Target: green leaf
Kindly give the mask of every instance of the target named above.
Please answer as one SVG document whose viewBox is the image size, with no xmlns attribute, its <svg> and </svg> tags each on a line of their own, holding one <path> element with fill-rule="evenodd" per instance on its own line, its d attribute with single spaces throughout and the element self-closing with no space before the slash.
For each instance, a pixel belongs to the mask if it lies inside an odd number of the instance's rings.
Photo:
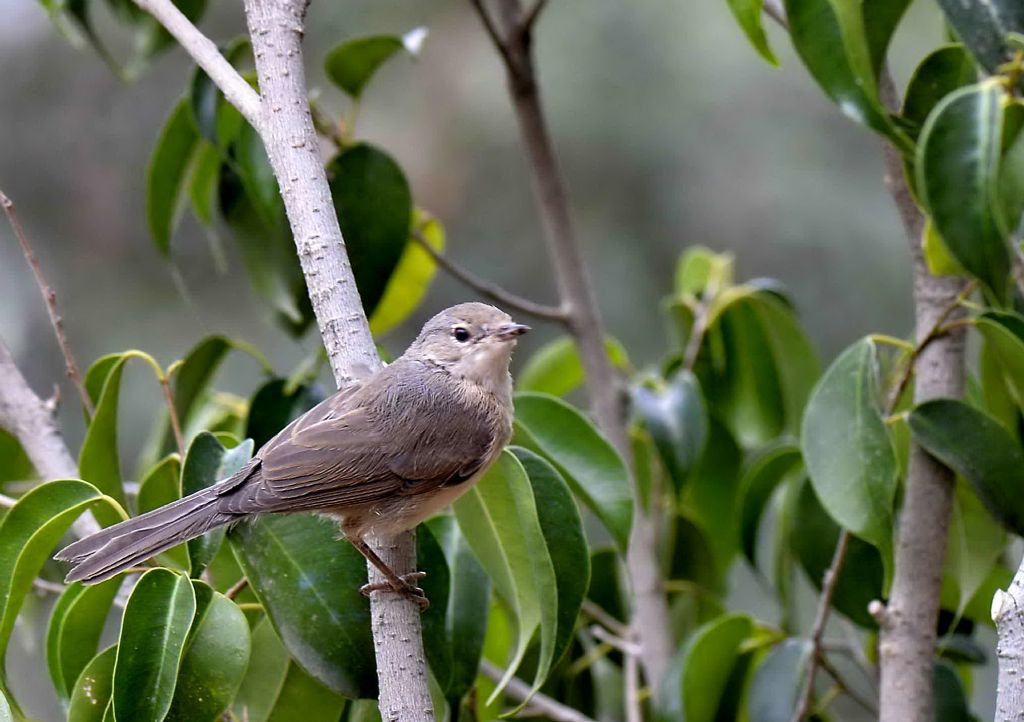
<svg viewBox="0 0 1024 722">
<path fill-rule="evenodd" d="M 377 35 L 348 40 L 336 46 L 329 51 L 325 59 L 325 71 L 329 79 L 337 86 L 355 100 L 359 99 L 366 85 L 381 65 L 405 48 L 402 37 L 390 35 Z"/>
<path fill-rule="evenodd" d="M 871 60 L 871 66 L 873 73 L 873 78 L 877 78 L 885 61 L 889 44 L 896 29 L 905 12 L 910 4 L 910 0 L 864 0 L 862 5 L 863 27 Z"/>
<path fill-rule="evenodd" d="M 968 273 L 950 251 L 945 242 L 935 229 L 934 225 L 930 219 L 926 219 L 922 232 L 922 252 L 929 271 L 932 275 L 941 276 L 966 276 Z"/>
<path fill-rule="evenodd" d="M 708 623 L 693 633 L 679 652 L 665 680 L 657 709 L 656 719 L 666 722 L 673 720 L 685 720 L 689 722 L 714 722 L 731 674 L 741 655 L 740 646 L 750 637 L 754 630 L 750 617 L 745 614 L 726 614 Z"/>
<path fill-rule="evenodd" d="M 676 295 L 682 297 L 689 295 L 700 296 L 707 294 L 713 296 L 718 292 L 733 285 L 734 279 L 734 256 L 730 253 L 717 253 L 703 246 L 690 246 L 682 253 L 676 265 L 674 288 Z"/>
<path fill-rule="evenodd" d="M 31 462 L 23 450 L 19 441 L 7 431 L 0 429 L 0 483 L 10 481 L 25 481 L 35 478 L 35 471 Z"/>
<path fill-rule="evenodd" d="M 253 629 L 251 661 L 232 708 L 236 718 L 256 722 L 337 722 L 345 704 L 345 700 L 329 690 L 307 674 L 296 664 L 289 659 L 288 652 L 278 637 L 269 621 L 264 619 Z"/>
<path fill-rule="evenodd" d="M 860 3 L 834 3 L 829 0 L 786 0 L 784 4 L 791 36 L 797 53 L 816 81 L 845 115 L 890 138 L 897 146 L 906 151 L 912 147 L 910 141 L 893 123 L 879 100 L 875 70 L 877 58 L 887 41 L 884 33 L 878 33 L 870 46 Z M 878 3 L 870 3 L 869 8 L 878 8 Z"/>
<path fill-rule="evenodd" d="M 1014 314 L 1002 312 L 986 312 L 975 320 L 975 326 L 985 341 L 985 350 L 993 359 L 1012 398 L 1019 409 L 1024 409 L 1024 339 L 1021 335 L 1024 331 L 1024 320 Z"/>
<path fill-rule="evenodd" d="M 188 579 L 167 569 L 156 568 L 146 572 L 135 585 L 125 605 L 113 674 L 112 705 L 116 718 L 141 722 L 164 720 L 171 705 L 184 646 L 196 609 L 196 600 L 192 585 Z"/>
<path fill-rule="evenodd" d="M 117 439 L 117 427 L 120 384 L 124 366 L 130 355 L 126 354 L 101 358 L 95 363 L 96 373 L 91 368 L 86 380 L 100 377 L 103 369 L 107 370 L 101 391 L 95 401 L 95 410 L 86 432 L 79 456 L 79 472 L 82 478 L 124 507 L 125 503 Z M 99 521 L 106 526 L 118 520 L 106 510 L 97 510 Z"/>
<path fill-rule="evenodd" d="M 626 549 L 632 520 L 633 502 L 628 471 L 619 455 L 582 414 L 568 404 L 552 396 L 533 393 L 520 393 L 515 395 L 516 431 L 515 442 L 536 452 L 548 459 L 565 478 L 574 492 L 599 519 L 612 535 L 620 549 Z"/>
<path fill-rule="evenodd" d="M 958 89 L 973 84 L 977 78 L 977 71 L 973 61 L 961 44 L 950 44 L 938 48 L 927 55 L 916 68 L 908 83 L 901 111 L 903 118 L 920 128 L 924 126 L 927 118 L 939 102 L 949 94 Z"/>
<path fill-rule="evenodd" d="M 0 688 L 6 679 L 4 660 L 15 620 L 25 597 L 53 549 L 75 519 L 88 509 L 97 510 L 102 506 L 109 510 L 109 516 L 119 519 L 128 518 L 113 500 L 103 495 L 93 486 L 80 480 L 57 480 L 37 486 L 22 496 L 0 521 Z"/>
<path fill-rule="evenodd" d="M 352 546 L 338 539 L 337 526 L 323 519 L 304 514 L 266 516 L 238 525 L 229 531 L 228 538 L 241 567 L 289 653 L 306 671 L 333 691 L 351 698 L 376 697 L 375 663 L 370 629 L 369 602 L 358 590 L 366 580 L 365 559 Z"/>
<path fill-rule="evenodd" d="M 710 543 L 718 573 L 724 575 L 738 549 L 739 527 L 737 515 L 739 486 L 743 452 L 728 429 L 714 417 L 710 417 L 708 440 L 701 459 L 683 493 L 681 506 L 706 535 Z"/>
<path fill-rule="evenodd" d="M 1024 6 L 1015 0 L 986 0 L 982 2 L 962 2 L 958 0 L 939 0 L 939 5 L 947 19 L 981 65 L 989 74 L 995 74 L 1000 65 L 1011 59 L 1012 51 L 1007 39 L 1008 33 L 1024 33 Z"/>
<path fill-rule="evenodd" d="M 764 659 L 755 671 L 747 699 L 747 705 L 750 722 L 789 722 L 795 712 L 799 695 L 806 683 L 807 669 L 812 653 L 811 641 L 805 639 L 789 638 L 777 645 Z"/>
<path fill-rule="evenodd" d="M 251 644 L 249 626 L 244 614 L 236 604 L 201 581 L 192 580 L 196 600 L 196 611 L 182 658 L 170 709 L 165 719 L 169 721 L 196 722 L 213 722 L 229 707 L 242 681 L 249 663 Z"/>
<path fill-rule="evenodd" d="M 407 242 L 412 219 L 412 199 L 408 183 L 399 165 L 383 151 L 364 142 L 349 148 L 332 160 L 327 168 L 331 191 L 360 297 L 367 315 L 371 316 L 383 297 L 389 280 L 399 263 Z"/>
<path fill-rule="evenodd" d="M 322 399 L 316 398 L 308 387 L 300 386 L 288 393 L 288 383 L 286 379 L 271 379 L 258 389 L 250 402 L 245 435 L 253 440 L 256 448 L 260 448 L 292 420 L 302 413 L 310 409 Z"/>
<path fill-rule="evenodd" d="M 64 701 L 68 700 L 79 675 L 96 654 L 99 647 L 100 636 L 114 599 L 123 579 L 118 576 L 93 586 L 85 586 L 79 583 L 69 585 L 59 597 L 52 611 L 46 634 L 46 653 L 48 670 L 58 696 Z"/>
<path fill-rule="evenodd" d="M 1019 492 L 1020 471 L 1024 466 L 1024 452 L 1017 441 L 991 416 L 960 401 L 951 399 L 936 399 L 919 405 L 910 413 L 909 424 L 915 440 L 930 454 L 968 480 L 989 512 L 1010 530 L 1018 534 L 1024 533 L 1024 501 Z"/>
<path fill-rule="evenodd" d="M 947 662 L 940 660 L 935 664 L 933 683 L 936 722 L 970 722 L 972 718 L 969 709 L 966 691 L 959 675 L 954 666 Z"/>
<path fill-rule="evenodd" d="M 788 525 L 786 542 L 816 589 L 821 589 L 825 572 L 830 566 L 841 530 L 823 508 L 811 485 L 802 480 L 793 488 L 794 502 L 792 523 Z M 867 610 L 871 601 L 882 598 L 885 572 L 882 559 L 877 549 L 856 537 L 851 537 L 848 544 L 846 560 L 832 599 L 832 606 L 855 623 L 865 628 L 874 629 L 877 625 Z"/>
<path fill-rule="evenodd" d="M 105 715 L 109 708 L 112 690 L 114 665 L 118 646 L 114 645 L 107 648 L 91 660 L 78 678 L 71 695 L 68 710 L 68 722 L 103 722 Z"/>
<path fill-rule="evenodd" d="M 446 686 L 452 674 L 453 660 L 447 632 L 447 618 L 451 580 L 446 558 L 438 540 L 427 526 L 421 524 L 416 530 L 417 570 L 422 571 L 427 575 L 421 580 L 420 585 L 430 602 L 430 607 L 421 615 L 423 643 L 431 673 L 440 687 Z"/>
<path fill-rule="evenodd" d="M 437 270 L 437 265 L 433 258 L 416 240 L 410 239 L 406 244 L 398 263 L 391 275 L 381 298 L 369 319 L 371 331 L 375 336 L 384 334 L 407 319 L 423 300 Z M 445 230 L 440 222 L 422 210 L 414 209 L 412 227 L 435 252 L 442 253 L 445 247 Z"/>
<path fill-rule="evenodd" d="M 762 20 L 762 14 L 763 0 L 728 0 L 729 6 L 741 28 L 748 39 L 760 56 L 771 65 L 779 66 L 779 62 L 769 46 L 764 30 Z"/>
<path fill-rule="evenodd" d="M 740 530 L 741 548 L 746 558 L 753 567 L 757 567 L 756 557 L 758 531 L 764 509 L 780 483 L 802 466 L 802 458 L 798 448 L 790 444 L 783 444 L 769 449 L 761 454 L 747 466 L 740 482 Z"/>
<path fill-rule="evenodd" d="M 544 345 L 530 357 L 517 377 L 517 390 L 544 393 L 556 396 L 563 396 L 579 387 L 585 380 L 585 373 L 575 342 L 571 336 L 565 334 Z M 627 353 L 620 343 L 612 337 L 606 337 L 605 346 L 609 359 L 616 368 L 626 369 L 629 365 Z"/>
<path fill-rule="evenodd" d="M 847 348 L 830 366 L 815 389 L 805 411 L 801 440 L 801 449 L 815 492 L 830 515 L 843 526 L 878 548 L 887 564 L 892 554 L 893 505 L 898 479 L 898 466 L 894 448 L 882 417 L 878 397 L 878 370 L 875 344 L 869 339 L 864 339 Z"/>
<path fill-rule="evenodd" d="M 188 171 L 198 143 L 198 137 L 187 100 L 181 100 L 176 104 L 164 126 L 151 157 L 147 175 L 146 202 L 147 223 L 157 249 L 164 257 L 169 255 L 172 236 L 184 204 Z"/>
<path fill-rule="evenodd" d="M 580 609 L 590 582 L 590 555 L 580 516 L 570 489 L 558 471 L 545 459 L 522 447 L 509 448 L 523 466 L 531 485 L 541 529 L 555 575 L 558 601 L 558 616 L 552 663 L 556 664 L 566 652 L 573 640 Z"/>
<path fill-rule="evenodd" d="M 707 411 L 699 383 L 690 370 L 680 370 L 670 381 L 655 380 L 637 386 L 633 393 L 634 406 L 652 439 L 678 493 L 702 454 L 708 435 Z"/>
<path fill-rule="evenodd" d="M 960 480 L 957 485 L 947 547 L 946 567 L 955 580 L 960 596 L 956 611 L 961 612 L 980 588 L 1008 542 L 1006 532 L 989 514 L 973 491 Z"/>
<path fill-rule="evenodd" d="M 181 488 L 184 497 L 206 488 L 237 473 L 249 462 L 253 451 L 253 442 L 249 439 L 228 451 L 212 433 L 202 432 L 195 437 L 189 448 L 182 467 Z M 187 542 L 191 576 L 197 578 L 216 555 L 224 539 L 225 529 L 221 526 Z"/>
<path fill-rule="evenodd" d="M 450 704 L 455 707 L 473 686 L 477 676 L 487 625 L 491 593 L 490 579 L 473 554 L 465 538 L 451 516 L 437 516 L 426 523 L 444 549 L 450 572 L 450 587 L 445 625 L 448 644 L 451 651 L 451 672 L 446 685 L 440 680 Z"/>
<path fill-rule="evenodd" d="M 533 687 L 534 692 L 545 681 L 553 659 L 558 621 L 558 591 L 553 564 L 544 538 L 530 481 L 522 465 L 507 449 L 488 470 L 480 481 L 452 505 L 461 529 L 475 555 L 492 580 L 496 591 L 511 610 L 517 628 L 515 649 L 505 674 L 491 698 L 506 686 L 519 668 L 534 636 L 539 631 L 540 647 Z"/>
<path fill-rule="evenodd" d="M 921 134 L 916 157 L 918 191 L 935 227 L 950 252 L 965 269 L 977 278 L 997 300 L 1002 301 L 1007 297 L 1010 260 L 1005 238 L 1011 229 L 1001 227 L 997 181 L 999 176 L 1002 144 L 1005 92 L 994 80 L 957 90 L 946 96 L 933 110 Z"/>
<path fill-rule="evenodd" d="M 140 482 L 136 503 L 138 515 L 145 513 L 181 498 L 181 466 L 180 457 L 175 453 L 167 456 L 147 472 Z M 188 571 L 189 567 L 187 547 L 180 545 L 160 553 L 156 558 L 163 565 Z"/>
<path fill-rule="evenodd" d="M 202 137 L 214 146 L 216 156 L 220 157 L 222 151 L 229 146 L 245 122 L 241 115 L 224 97 L 222 92 L 203 70 L 197 66 L 194 71 L 190 85 L 188 100 L 196 128 Z M 248 38 L 239 38 L 228 44 L 223 50 L 222 55 L 233 66 L 237 67 L 243 59 L 251 55 L 251 46 Z"/>
</svg>

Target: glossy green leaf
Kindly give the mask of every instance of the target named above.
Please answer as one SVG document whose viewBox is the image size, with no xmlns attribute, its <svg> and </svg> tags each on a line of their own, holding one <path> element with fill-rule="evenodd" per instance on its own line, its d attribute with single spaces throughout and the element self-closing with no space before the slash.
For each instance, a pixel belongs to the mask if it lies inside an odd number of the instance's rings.
<svg viewBox="0 0 1024 722">
<path fill-rule="evenodd" d="M 240 113 L 226 101 L 221 91 L 201 68 L 196 67 L 191 80 L 188 101 L 196 128 L 202 137 L 214 146 L 216 156 L 220 157 L 220 151 L 228 146 L 239 131 L 244 121 Z M 251 55 L 251 47 L 247 38 L 239 38 L 227 45 L 221 53 L 228 62 L 237 67 L 243 59 Z"/>
<path fill-rule="evenodd" d="M 1024 6 L 1015 0 L 986 0 L 982 2 L 963 2 L 959 0 L 939 0 L 939 5 L 947 19 L 981 65 L 990 74 L 996 73 L 1000 65 L 1011 59 L 1011 48 L 1007 41 L 1008 33 L 1024 33 Z"/>
<path fill-rule="evenodd" d="M 674 288 L 675 293 L 680 296 L 692 295 L 701 296 L 706 293 L 710 295 L 733 284 L 735 259 L 732 253 L 717 253 L 703 246 L 690 246 L 681 254 L 676 266 Z"/>
<path fill-rule="evenodd" d="M 529 358 L 523 368 L 517 375 L 517 390 L 544 393 L 556 396 L 563 396 L 579 387 L 585 381 L 585 373 L 575 342 L 570 335 L 559 337 L 543 346 Z M 623 369 L 629 366 L 627 353 L 620 343 L 612 337 L 607 337 L 605 343 L 606 349 L 609 359 L 615 367 Z"/>
<path fill-rule="evenodd" d="M 898 25 L 910 4 L 910 0 L 865 0 L 861 5 L 863 21 L 862 29 L 865 34 L 874 78 L 877 78 L 885 62 L 889 44 Z"/>
<path fill-rule="evenodd" d="M 6 678 L 4 658 L 15 621 L 26 594 L 56 545 L 75 519 L 88 509 L 95 511 L 105 506 L 112 518 L 123 519 L 127 517 L 112 499 L 102 495 L 93 485 L 77 480 L 57 480 L 36 487 L 22 496 L 0 521 L 0 687 Z"/>
<path fill-rule="evenodd" d="M 310 674 L 335 692 L 351 698 L 376 696 L 375 662 L 370 631 L 369 602 L 358 590 L 366 581 L 365 559 L 351 545 L 339 539 L 336 526 L 324 519 L 304 514 L 266 516 L 238 525 L 229 531 L 228 537 L 239 563 L 289 653 Z"/>
<path fill-rule="evenodd" d="M 188 183 L 188 193 L 192 211 L 195 216 L 206 227 L 213 225 L 218 182 L 222 157 L 217 148 L 205 143 L 200 143 L 196 153 Z M 210 240 L 215 254 L 214 258 L 218 270 L 223 270 L 227 265 L 218 246 L 214 246 L 214 240 Z"/>
<path fill-rule="evenodd" d="M 824 575 L 831 564 L 841 529 L 823 508 L 811 485 L 803 480 L 793 487 L 792 523 L 787 525 L 786 542 L 815 588 L 821 590 Z M 850 537 L 844 569 L 838 580 L 832 602 L 833 607 L 858 625 L 871 629 L 876 627 L 875 621 L 867 612 L 870 601 L 882 598 L 885 571 L 882 559 L 877 549 L 856 537 Z"/>
<path fill-rule="evenodd" d="M 391 35 L 378 35 L 347 40 L 333 48 L 327 53 L 325 60 L 325 71 L 329 79 L 337 86 L 354 99 L 358 100 L 368 82 L 383 63 L 404 49 L 402 38 Z"/>
<path fill-rule="evenodd" d="M 707 411 L 699 383 L 691 372 L 684 369 L 666 382 L 659 380 L 637 386 L 633 393 L 634 407 L 651 437 L 678 493 L 703 452 L 708 434 Z"/>
<path fill-rule="evenodd" d="M 928 116 L 940 101 L 955 90 L 974 83 L 977 78 L 977 72 L 973 61 L 962 45 L 952 44 L 940 47 L 928 54 L 916 68 L 908 83 L 901 111 L 902 117 L 919 127 L 923 127 Z"/>
<path fill-rule="evenodd" d="M 77 583 L 68 586 L 57 600 L 50 617 L 46 637 L 46 654 L 48 670 L 58 697 L 65 701 L 69 699 L 78 676 L 98 651 L 100 636 L 114 599 L 123 579 L 118 576 L 92 586 L 87 586 Z"/>
<path fill-rule="evenodd" d="M 705 625 L 693 633 L 679 652 L 665 680 L 657 708 L 657 719 L 666 722 L 673 720 L 685 720 L 689 722 L 714 722 L 730 676 L 741 655 L 740 647 L 751 635 L 754 628 L 750 617 L 744 614 L 726 614 Z"/>
<path fill-rule="evenodd" d="M 773 65 L 779 65 L 779 61 L 771 50 L 763 28 L 762 15 L 763 0 L 728 0 L 728 4 L 745 35 L 758 53 L 764 60 Z"/>
<path fill-rule="evenodd" d="M 251 722 L 337 722 L 345 704 L 345 700 L 322 685 L 289 659 L 288 652 L 267 619 L 257 624 L 253 632 L 251 662 L 233 705 L 234 717 Z"/>
<path fill-rule="evenodd" d="M 164 256 L 169 255 L 171 240 L 186 198 L 186 182 L 191 161 L 198 144 L 198 136 L 187 101 L 182 100 L 176 104 L 164 126 L 150 159 L 147 177 L 146 200 L 146 213 L 147 223 L 157 249 Z"/>
<path fill-rule="evenodd" d="M 68 722 L 103 722 L 110 703 L 117 648 L 115 644 L 107 648 L 91 660 L 78 678 L 72 692 L 68 709 Z"/>
<path fill-rule="evenodd" d="M 918 405 L 911 413 L 909 422 L 914 438 L 925 450 L 969 481 L 988 511 L 1009 529 L 1018 534 L 1024 533 L 1024 501 L 1019 492 L 1019 474 L 1024 465 L 1024 452 L 1017 441 L 991 416 L 961 401 L 950 399 L 938 399 Z"/>
<path fill-rule="evenodd" d="M 1024 338 L 1017 332 L 1024 332 L 1024 319 L 1008 313 L 988 312 L 976 319 L 975 326 L 985 341 L 985 350 L 991 357 L 1000 372 L 1004 383 L 1011 397 L 1019 409 L 1024 409 Z"/>
<path fill-rule="evenodd" d="M 967 694 L 962 681 L 954 666 L 940 659 L 935 666 L 933 682 L 933 690 L 936 722 L 970 722 L 973 718 L 969 711 Z"/>
<path fill-rule="evenodd" d="M 545 541 L 530 481 L 522 465 L 511 452 L 505 450 L 480 481 L 452 505 L 460 527 L 469 545 L 494 584 L 494 588 L 512 612 L 516 627 L 516 645 L 505 674 L 492 698 L 507 685 L 518 669 L 534 637 L 539 631 L 540 647 L 533 688 L 537 689 L 545 681 L 553 660 L 558 622 L 558 589 L 552 560 Z"/>
<path fill-rule="evenodd" d="M 703 454 L 681 498 L 682 509 L 692 518 L 706 535 L 711 546 L 718 572 L 724 574 L 739 548 L 739 520 L 737 516 L 740 477 L 743 460 L 743 452 L 730 432 L 720 421 L 711 416 L 708 439 Z"/>
<path fill-rule="evenodd" d="M 940 234 L 936 231 L 933 223 L 929 219 L 925 222 L 922 232 L 922 252 L 929 271 L 932 275 L 941 276 L 968 276 L 968 273 L 950 251 Z"/>
<path fill-rule="evenodd" d="M 795 435 L 799 432 L 802 415 L 815 382 L 821 374 L 820 362 L 817 354 L 794 311 L 776 296 L 762 290 L 750 300 L 755 315 L 764 330 L 769 356 L 774 364 L 783 415 L 783 429 Z"/>
<path fill-rule="evenodd" d="M 795 712 L 799 695 L 807 681 L 807 667 L 811 658 L 812 649 L 810 641 L 805 639 L 789 638 L 780 643 L 765 657 L 754 673 L 747 699 L 747 708 L 750 722 L 789 722 Z"/>
<path fill-rule="evenodd" d="M 449 597 L 451 589 L 450 573 L 445 555 L 439 541 L 428 526 L 420 525 L 416 530 L 417 569 L 427 574 L 419 583 L 431 605 L 421 616 L 423 643 L 431 673 L 440 687 L 445 687 L 453 674 L 453 658 L 447 630 Z"/>
<path fill-rule="evenodd" d="M 878 53 L 885 33 L 879 34 L 873 49 L 869 44 L 861 3 L 834 3 L 827 0 L 786 0 L 784 3 L 791 37 L 797 52 L 812 76 L 845 115 L 888 137 L 899 147 L 907 151 L 911 146 L 909 140 L 890 120 L 878 96 L 872 51 Z"/>
<path fill-rule="evenodd" d="M 165 719 L 169 721 L 192 722 L 213 722 L 229 707 L 242 681 L 249 663 L 251 644 L 249 626 L 244 614 L 236 604 L 201 581 L 193 580 L 192 584 L 196 598 L 196 611 L 184 650 L 170 709 Z"/>
<path fill-rule="evenodd" d="M 79 454 L 79 472 L 82 478 L 124 507 L 125 501 L 119 457 L 117 422 L 121 380 L 125 363 L 129 357 L 128 353 L 102 358 L 96 362 L 97 374 L 91 368 L 86 380 L 99 377 L 103 369 L 107 370 L 99 395 L 95 400 L 95 408 Z M 98 520 L 106 526 L 118 520 L 106 510 L 98 510 Z"/>
<path fill-rule="evenodd" d="M 444 550 L 450 572 L 450 587 L 445 625 L 448 645 L 451 651 L 451 673 L 447 680 L 439 680 L 450 703 L 454 707 L 472 688 L 478 673 L 486 629 L 491 596 L 491 581 L 472 552 L 465 538 L 451 516 L 437 516 L 427 523 Z"/>
<path fill-rule="evenodd" d="M 181 498 L 181 466 L 180 457 L 175 453 L 167 456 L 147 472 L 140 482 L 136 502 L 137 514 L 142 514 Z M 185 570 L 189 570 L 189 560 L 186 546 L 180 545 L 160 553 L 156 558 L 162 565 Z"/>
<path fill-rule="evenodd" d="M 301 386 L 289 391 L 287 380 L 278 378 L 269 380 L 257 390 L 250 403 L 245 435 L 253 440 L 256 448 L 260 448 L 292 420 L 302 413 L 310 409 L 322 399 L 316 398 L 308 387 Z"/>
<path fill-rule="evenodd" d="M 881 415 L 878 385 L 878 364 L 875 345 L 870 339 L 863 339 L 849 347 L 830 366 L 815 389 L 805 411 L 801 440 L 801 449 L 815 492 L 828 513 L 844 527 L 877 547 L 886 561 L 891 559 L 892 545 L 893 506 L 898 478 L 898 466 L 894 448 Z"/>
<path fill-rule="evenodd" d="M 35 469 L 16 438 L 5 430 L 0 429 L 0 483 L 11 481 L 25 481 L 35 478 Z"/>
<path fill-rule="evenodd" d="M 186 639 L 196 611 L 196 600 L 192 585 L 188 579 L 170 570 L 155 568 L 143 574 L 132 590 L 125 606 L 113 675 L 112 705 L 116 718 L 141 722 L 163 720 L 170 708 Z"/>
<path fill-rule="evenodd" d="M 410 239 L 406 244 L 398 263 L 390 277 L 380 300 L 369 319 L 371 331 L 375 336 L 386 333 L 407 319 L 415 310 L 424 298 L 437 270 L 437 265 L 430 253 L 416 240 Z M 443 253 L 445 246 L 445 232 L 442 223 L 420 209 L 414 209 L 412 227 L 435 252 Z"/>
<path fill-rule="evenodd" d="M 957 610 L 962 611 L 981 586 L 1007 544 L 1007 533 L 986 510 L 974 492 L 962 481 L 958 481 L 949 533 L 949 541 L 947 546 L 946 567 L 957 583 L 960 598 Z"/>
<path fill-rule="evenodd" d="M 978 278 L 997 300 L 1004 300 L 1007 294 L 1010 259 L 1005 239 L 1010 230 L 1001 226 L 998 192 L 998 182 L 1002 144 L 1005 92 L 995 81 L 990 81 L 960 89 L 948 95 L 935 107 L 922 131 L 916 154 L 917 187 L 919 194 L 948 250 L 965 269 Z"/>
<path fill-rule="evenodd" d="M 574 637 L 577 619 L 590 582 L 590 555 L 580 516 L 570 489 L 560 473 L 545 459 L 522 447 L 511 447 L 511 451 L 521 463 L 531 485 L 541 529 L 555 575 L 558 603 L 557 630 L 552 657 L 553 664 L 557 663 L 566 652 Z"/>
<path fill-rule="evenodd" d="M 359 293 L 365 311 L 372 316 L 381 299 L 405 249 L 412 220 L 412 200 L 409 185 L 400 166 L 385 152 L 368 144 L 360 143 L 349 148 L 332 160 L 327 167 L 332 195 Z"/>
<path fill-rule="evenodd" d="M 628 472 L 621 458 L 610 444 L 584 416 L 570 405 L 552 396 L 534 393 L 520 393 L 515 395 L 516 427 L 515 442 L 544 456 L 558 469 L 578 497 L 601 520 L 622 550 L 627 547 L 630 527 L 632 522 L 633 502 Z"/>
<path fill-rule="evenodd" d="M 760 523 L 765 507 L 780 483 L 801 467 L 802 459 L 798 448 L 789 444 L 782 444 L 763 452 L 747 466 L 740 482 L 740 537 L 742 550 L 746 558 L 752 566 L 757 567 L 756 557 L 758 532 Z"/>
<path fill-rule="evenodd" d="M 206 390 L 223 361 L 231 350 L 238 347 L 231 339 L 218 335 L 212 335 L 203 339 L 192 348 L 185 356 L 175 372 L 173 382 L 173 397 L 174 405 L 183 428 L 187 427 L 190 419 L 202 394 Z"/>
<path fill-rule="evenodd" d="M 229 450 L 224 447 L 212 433 L 202 432 L 195 437 L 189 448 L 182 467 L 181 487 L 183 497 L 195 493 L 231 476 L 242 469 L 250 460 L 253 450 L 253 440 L 248 440 Z M 224 539 L 225 529 L 221 526 L 187 542 L 191 576 L 198 577 L 215 556 Z"/>
</svg>

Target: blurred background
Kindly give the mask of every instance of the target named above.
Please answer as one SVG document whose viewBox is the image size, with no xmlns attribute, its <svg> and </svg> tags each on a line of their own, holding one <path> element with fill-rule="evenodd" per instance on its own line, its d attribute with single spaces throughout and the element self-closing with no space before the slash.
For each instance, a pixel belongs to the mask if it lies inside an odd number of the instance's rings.
<svg viewBox="0 0 1024 722">
<path fill-rule="evenodd" d="M 610 332 L 623 342 L 638 367 L 658 362 L 669 344 L 659 302 L 670 291 L 675 260 L 686 246 L 699 244 L 736 253 L 738 278 L 773 276 L 787 285 L 824 361 L 868 331 L 908 335 L 912 320 L 909 252 L 898 218 L 883 183 L 880 146 L 874 135 L 842 117 L 807 75 L 781 32 L 767 28 L 782 68 L 765 65 L 748 45 L 723 0 L 645 0 L 641 1 L 551 0 L 536 35 L 542 92 L 570 193 L 576 224 Z M 165 118 L 188 84 L 192 66 L 177 48 L 160 56 L 137 82 L 122 83 L 90 48 L 75 49 L 57 32 L 36 0 L 0 0 L 0 188 L 13 198 L 59 301 L 73 348 L 85 368 L 99 355 L 136 346 L 168 364 L 208 333 L 223 333 L 256 344 L 284 374 L 319 341 L 312 334 L 299 344 L 280 332 L 253 294 L 229 242 L 227 274 L 215 271 L 205 232 L 186 215 L 172 246 L 173 267 L 155 252 L 144 221 L 146 163 Z M 312 3 L 307 28 L 307 68 L 324 108 L 338 114 L 346 105 L 322 74 L 324 52 L 348 36 L 430 29 L 419 59 L 386 64 L 364 98 L 356 135 L 385 147 L 406 170 L 418 205 L 434 213 L 448 228 L 448 253 L 471 270 L 542 302 L 554 299 L 526 166 L 497 57 L 466 0 L 350 0 Z M 6 223 L 0 223 L 0 333 L 38 393 L 45 394 L 64 376 L 42 301 Z M 893 43 L 893 70 L 900 87 L 923 54 L 943 40 L 942 20 L 930 1 L 913 5 Z M 123 400 L 122 440 L 127 459 L 137 454 L 160 396 L 144 371 L 130 372 Z M 475 295 L 440 273 L 418 315 L 382 340 L 391 353 L 401 352 L 427 314 Z M 244 29 L 241 2 L 213 4 L 201 26 L 218 41 L 227 41 Z M 230 360 L 217 386 L 249 393 L 260 375 L 255 362 Z M 65 383 L 62 417 L 73 449 L 80 443 L 83 423 Z M 995 681 L 976 678 L 976 712 L 989 715 Z M 557 332 L 542 326 L 521 345 L 520 359 Z M 737 603 L 757 610 L 756 587 L 740 584 Z M 114 25 L 101 16 L 96 22 L 105 34 Z"/>
</svg>

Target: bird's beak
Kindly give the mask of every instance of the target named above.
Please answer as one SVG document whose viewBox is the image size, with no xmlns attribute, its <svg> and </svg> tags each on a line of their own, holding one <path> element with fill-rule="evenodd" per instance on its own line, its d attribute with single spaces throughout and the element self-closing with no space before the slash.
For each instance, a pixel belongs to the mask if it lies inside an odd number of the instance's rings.
<svg viewBox="0 0 1024 722">
<path fill-rule="evenodd" d="M 530 327 L 522 324 L 514 323 L 509 323 L 496 328 L 491 334 L 496 340 L 505 341 L 512 340 L 521 335 L 529 331 Z"/>
</svg>

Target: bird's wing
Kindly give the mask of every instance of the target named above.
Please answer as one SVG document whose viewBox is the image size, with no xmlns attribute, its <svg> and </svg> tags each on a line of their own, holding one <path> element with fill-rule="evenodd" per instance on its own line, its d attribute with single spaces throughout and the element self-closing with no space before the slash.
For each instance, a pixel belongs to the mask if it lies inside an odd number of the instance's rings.
<svg viewBox="0 0 1024 722">
<path fill-rule="evenodd" d="M 494 414 L 457 398 L 446 384 L 455 383 L 438 372 L 397 373 L 397 368 L 387 376 L 330 404 L 323 404 L 296 421 L 261 450 L 259 471 L 224 502 L 239 512 L 329 509 L 368 503 L 395 495 L 411 495 L 463 481 L 474 475 L 491 455 L 497 436 Z"/>
</svg>

